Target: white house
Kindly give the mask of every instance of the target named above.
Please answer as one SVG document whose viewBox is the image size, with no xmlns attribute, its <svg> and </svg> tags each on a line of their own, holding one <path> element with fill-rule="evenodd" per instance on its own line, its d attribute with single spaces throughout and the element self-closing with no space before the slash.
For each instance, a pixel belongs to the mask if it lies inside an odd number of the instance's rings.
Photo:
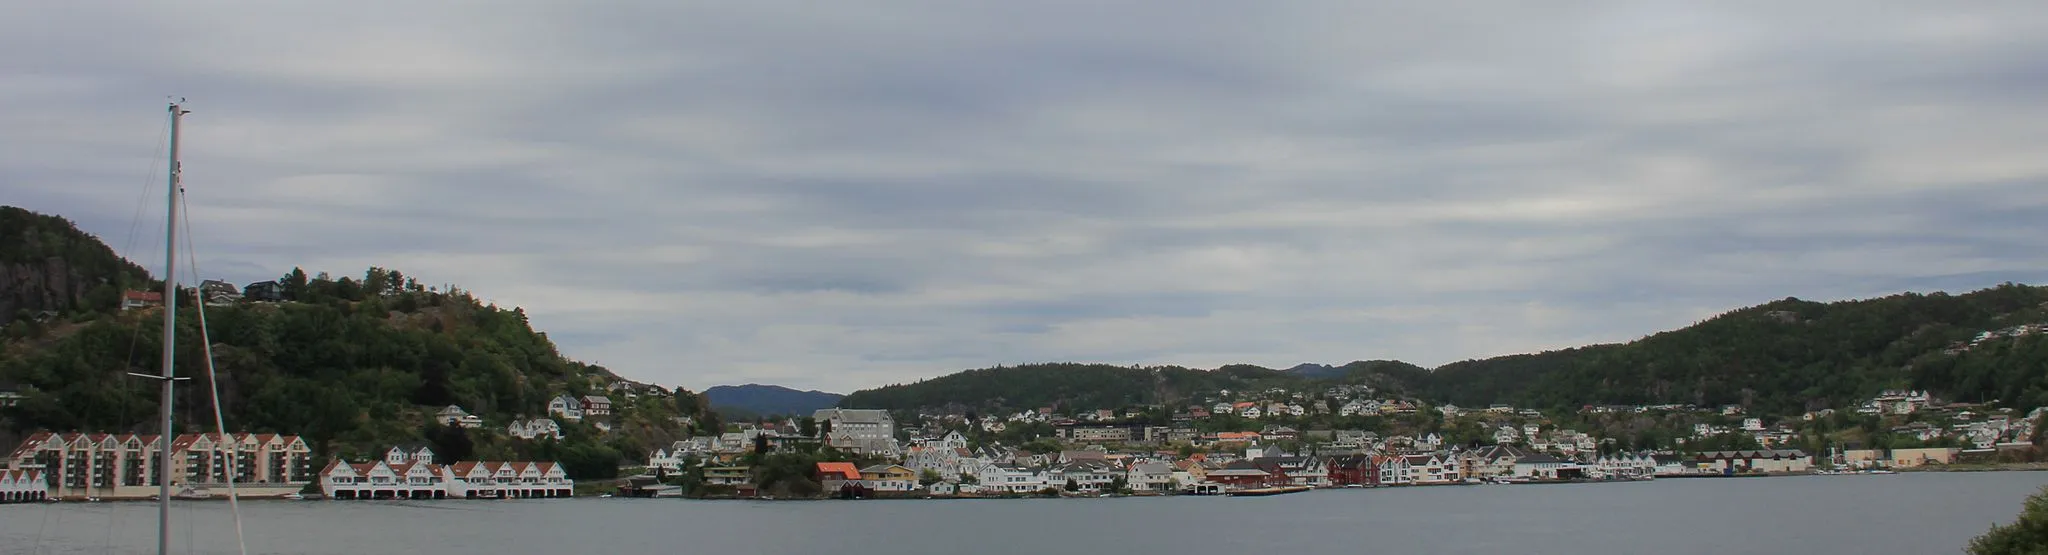
<svg viewBox="0 0 2048 555">
<path fill-rule="evenodd" d="M 1502 425 L 1498 428 L 1494 436 L 1495 443 L 1503 445 L 1516 443 L 1521 441 L 1521 435 L 1516 429 L 1511 426 Z"/>
<path fill-rule="evenodd" d="M 899 452 L 896 436 L 896 424 L 887 410 L 830 408 L 815 411 L 813 417 L 825 431 L 824 435 L 827 444 L 835 448 L 859 454 L 894 456 Z"/>
<path fill-rule="evenodd" d="M 529 440 L 547 438 L 559 440 L 562 436 L 560 424 L 549 418 L 537 418 L 530 420 L 516 420 L 508 425 L 508 434 L 516 438 Z"/>
<path fill-rule="evenodd" d="M 1173 490 L 1175 485 L 1173 466 L 1165 462 L 1152 461 L 1133 464 L 1126 474 L 1126 482 L 1131 489 L 1139 491 L 1149 491 L 1168 492 Z"/>
<path fill-rule="evenodd" d="M 1028 493 L 1040 491 L 1048 487 L 1045 477 L 1040 471 L 1012 465 L 990 463 L 981 469 L 979 478 L 983 489 L 1013 493 Z"/>
<path fill-rule="evenodd" d="M 1547 454 L 1537 453 L 1522 457 L 1515 462 L 1513 475 L 1521 477 L 1544 479 L 1570 478 L 1583 473 L 1583 468 L 1577 462 L 1561 459 Z"/>
<path fill-rule="evenodd" d="M 33 502 L 50 498 L 50 488 L 42 469 L 20 469 L 18 470 L 0 470 L 0 503 Z"/>
<path fill-rule="evenodd" d="M 483 422 L 481 418 L 470 414 L 465 410 L 456 405 L 449 405 L 438 412 L 435 418 L 436 422 L 446 426 L 459 426 L 464 428 L 473 429 L 483 427 Z"/>
<path fill-rule="evenodd" d="M 1255 406 L 1245 408 L 1239 413 L 1240 417 L 1248 419 L 1256 419 L 1261 418 L 1264 414 L 1260 407 Z"/>
<path fill-rule="evenodd" d="M 548 413 L 571 422 L 578 422 L 584 417 L 581 401 L 567 394 L 561 394 L 551 400 L 548 406 Z"/>
<path fill-rule="evenodd" d="M 384 459 L 385 463 L 391 465 L 399 465 L 411 462 L 433 462 L 434 454 L 430 447 L 424 443 L 411 443 L 392 447 L 385 452 Z"/>
</svg>

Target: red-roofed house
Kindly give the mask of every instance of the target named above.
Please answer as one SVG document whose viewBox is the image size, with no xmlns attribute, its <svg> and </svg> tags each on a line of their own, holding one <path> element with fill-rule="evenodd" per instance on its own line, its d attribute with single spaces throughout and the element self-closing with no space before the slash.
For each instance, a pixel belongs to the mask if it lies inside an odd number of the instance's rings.
<svg viewBox="0 0 2048 555">
<path fill-rule="evenodd" d="M 852 462 L 821 462 L 816 465 L 816 477 L 823 490 L 829 492 L 841 490 L 849 484 L 858 484 L 862 478 L 859 470 Z"/>
<path fill-rule="evenodd" d="M 154 291 L 128 291 L 123 294 L 121 306 L 122 310 L 140 309 L 154 307 L 161 307 L 163 303 L 162 293 Z"/>
</svg>

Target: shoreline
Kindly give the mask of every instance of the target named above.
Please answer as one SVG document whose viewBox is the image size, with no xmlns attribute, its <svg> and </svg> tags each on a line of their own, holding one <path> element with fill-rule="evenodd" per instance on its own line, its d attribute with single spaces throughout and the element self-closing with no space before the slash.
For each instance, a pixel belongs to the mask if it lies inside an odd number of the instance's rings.
<svg viewBox="0 0 2048 555">
<path fill-rule="evenodd" d="M 1152 492 L 1097 494 L 1062 494 L 1054 496 L 1030 494 L 966 495 L 886 495 L 848 499 L 825 495 L 810 497 L 754 497 L 720 496 L 640 497 L 620 495 L 615 491 L 600 490 L 557 499 L 657 499 L 703 501 L 854 501 L 880 500 L 903 501 L 929 500 L 1101 499 L 1177 497 L 1229 497 L 1224 495 L 1203 495 L 1182 493 Z M 1817 473 L 1773 473 L 1769 474 L 1697 474 L 1658 476 L 1651 480 L 1551 480 L 1501 483 L 1470 483 L 1460 482 L 1417 484 L 1384 484 L 1355 487 L 1338 486 L 1318 487 L 1311 490 L 1371 490 L 1375 489 L 1487 485 L 1570 485 L 1649 482 L 1672 479 L 1761 478 L 1815 476 L 1831 476 Z M 2048 462 L 2025 463 L 1977 463 L 1923 466 L 1891 469 L 1898 473 L 2048 472 Z M 59 503 L 63 504 L 156 502 L 153 498 L 124 498 L 90 500 L 73 498 L 6 503 L 11 504 Z M 340 500 L 311 497 L 304 499 L 289 499 L 272 495 L 260 496 L 238 496 L 236 501 L 289 502 L 359 501 L 409 501 L 405 500 Z M 215 503 L 228 501 L 225 495 L 202 499 L 172 499 L 181 503 Z M 531 499 L 439 499 L 435 500 L 409 500 L 428 502 L 455 501 L 527 501 Z"/>
</svg>

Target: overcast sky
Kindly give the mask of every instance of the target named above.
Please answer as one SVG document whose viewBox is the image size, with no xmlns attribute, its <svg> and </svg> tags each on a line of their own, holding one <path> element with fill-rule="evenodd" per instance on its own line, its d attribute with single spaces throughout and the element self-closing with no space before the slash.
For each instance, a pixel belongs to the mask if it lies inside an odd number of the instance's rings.
<svg viewBox="0 0 2048 555">
<path fill-rule="evenodd" d="M 2048 279 L 2048 5 L 2036 0 L 1963 3 L 1783 2 L 672 2 L 0 2 L 0 202 L 65 216 L 157 271 L 164 95 L 190 97 L 184 160 L 202 274 L 247 282 L 301 267 L 352 276 L 375 264 L 523 308 L 570 356 L 643 381 L 692 387 L 755 382 L 844 391 L 998 364 L 1047 361 L 1274 366 L 1390 357 L 1425 364 L 1634 338 L 1738 307 L 1790 296 L 1822 300 Z"/>
</svg>

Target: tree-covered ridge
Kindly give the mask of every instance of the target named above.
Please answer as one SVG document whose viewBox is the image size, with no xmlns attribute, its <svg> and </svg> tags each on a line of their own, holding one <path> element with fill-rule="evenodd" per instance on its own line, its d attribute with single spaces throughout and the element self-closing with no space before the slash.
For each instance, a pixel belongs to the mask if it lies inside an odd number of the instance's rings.
<svg viewBox="0 0 2048 555">
<path fill-rule="evenodd" d="M 0 250 L 0 328 L 18 321 L 34 321 L 45 311 L 71 316 L 91 312 L 107 312 L 116 309 L 122 289 L 148 287 L 151 283 L 148 273 L 136 265 L 118 256 L 105 244 L 62 217 L 39 214 L 14 206 L 0 206 Z"/>
<path fill-rule="evenodd" d="M 1298 374 L 1252 365 L 1228 365 L 1210 371 L 1176 366 L 1152 367 L 1073 363 L 1055 363 L 1006 366 L 969 370 L 933 379 L 857 391 L 843 398 L 838 406 L 852 408 L 878 408 L 896 410 L 943 409 L 984 411 L 1005 410 L 1013 411 L 1049 407 L 1069 411 L 1180 403 L 1221 390 L 1249 390 L 1323 382 L 1368 384 L 1387 391 L 1406 391 L 1416 386 L 1428 373 L 1419 367 L 1395 361 L 1357 361 L 1341 367 L 1341 377 L 1330 379 L 1307 378 Z"/>
<path fill-rule="evenodd" d="M 1983 333 L 2048 322 L 2048 288 L 2008 284 L 1960 295 L 1907 293 L 1874 299 L 1823 303 L 1789 299 L 1732 311 L 1682 329 L 1655 334 L 1636 341 L 1457 362 L 1429 370 L 1398 361 L 1355 362 L 1332 371 L 1292 372 L 1236 364 L 1208 371 L 1178 367 L 1132 367 L 1070 363 L 976 369 L 928 380 L 854 392 L 840 406 L 858 408 L 1016 410 L 1050 406 L 1066 409 L 1094 409 L 1172 403 L 1224 389 L 1243 390 L 1286 384 L 1344 383 L 1370 385 L 1386 395 L 1473 407 L 1499 403 L 1569 412 L 1586 405 L 1643 404 L 1743 405 L 1752 413 L 1788 416 L 1819 408 L 1849 408 L 1883 389 L 1916 389 L 1963 401 L 2001 401 L 2019 406 L 2048 405 L 2048 341 L 2042 333 L 2000 338 L 1963 350 Z"/>
<path fill-rule="evenodd" d="M 684 391 L 656 393 L 650 386 L 625 382 L 606 369 L 565 359 L 544 334 L 532 330 L 522 309 L 489 305 L 461 290 L 439 291 L 425 288 L 396 271 L 372 268 L 360 278 L 311 275 L 296 269 L 282 279 L 285 302 L 245 302 L 205 308 L 215 366 L 221 377 L 221 405 L 231 430 L 301 434 L 322 453 L 362 457 L 391 444 L 423 440 L 444 444 L 460 440 L 478 455 L 493 458 L 558 458 L 584 476 L 609 472 L 624 455 L 639 456 L 645 445 L 664 444 L 682 432 L 675 416 L 702 417 L 701 401 Z M 18 339 L 0 359 L 0 383 L 18 384 L 26 398 L 0 415 L 11 430 L 104 431 L 153 431 L 158 402 L 155 382 L 125 377 L 124 372 L 157 373 L 162 312 L 139 310 L 108 314 L 48 330 L 43 337 Z M 615 433 L 604 434 L 587 424 L 564 423 L 563 443 L 510 441 L 505 429 L 514 419 L 544 417 L 549 399 L 562 394 L 613 396 Z M 203 377 L 206 346 L 199 341 L 198 310 L 179 310 L 177 374 Z M 201 380 L 180 388 L 176 403 L 181 429 L 212 428 L 206 391 Z M 484 419 L 486 427 L 455 435 L 426 426 L 434 411 L 455 404 Z M 619 383 L 638 400 L 607 388 Z M 193 306 L 190 293 L 180 295 L 181 307 Z"/>
<path fill-rule="evenodd" d="M 1957 356 L 1948 352 L 1985 332 L 2048 321 L 2048 288 L 2009 284 L 1961 295 L 1908 293 L 1873 299 L 1824 303 L 1787 299 L 1730 312 L 1683 329 L 1656 334 L 1634 342 L 1451 364 L 1433 371 L 1431 392 L 1453 402 L 1506 402 L 1524 406 L 1572 409 L 1589 404 L 1741 404 L 1756 412 L 1785 415 L 1821 408 L 1850 406 L 1884 389 L 1923 389 L 1955 400 L 2000 400 L 2028 407 L 2048 400 L 2048 370 L 2030 338 L 1992 342 Z"/>
</svg>

